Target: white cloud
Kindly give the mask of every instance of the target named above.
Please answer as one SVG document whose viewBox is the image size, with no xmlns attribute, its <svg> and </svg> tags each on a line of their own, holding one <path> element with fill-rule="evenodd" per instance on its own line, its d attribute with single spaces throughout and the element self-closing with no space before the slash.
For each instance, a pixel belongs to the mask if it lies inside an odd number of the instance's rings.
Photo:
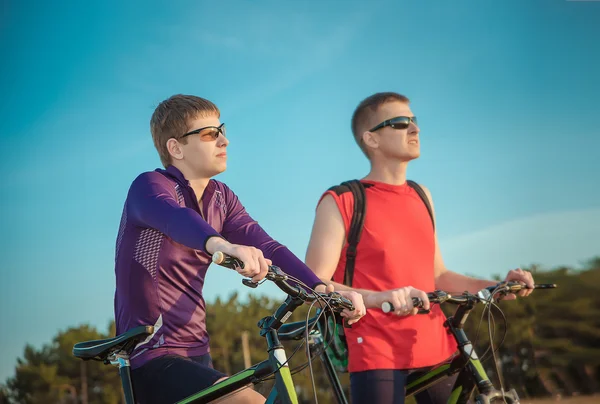
<svg viewBox="0 0 600 404">
<path fill-rule="evenodd" d="M 456 272 L 472 274 L 477 276 L 488 277 L 493 274 L 504 274 L 510 269 L 537 263 L 548 269 L 560 265 L 578 266 L 584 261 L 600 254 L 600 208 L 582 210 L 550 213 L 515 220 L 472 233 L 440 241 L 440 245 L 446 266 Z"/>
</svg>

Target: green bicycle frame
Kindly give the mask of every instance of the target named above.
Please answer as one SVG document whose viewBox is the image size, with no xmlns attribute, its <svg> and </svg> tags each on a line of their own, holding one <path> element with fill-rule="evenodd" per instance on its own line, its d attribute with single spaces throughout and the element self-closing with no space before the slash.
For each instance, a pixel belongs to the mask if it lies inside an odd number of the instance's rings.
<svg viewBox="0 0 600 404">
<path fill-rule="evenodd" d="M 195 404 L 206 403 L 222 397 L 248 385 L 257 383 L 271 374 L 275 373 L 275 385 L 267 399 L 266 403 L 272 403 L 276 400 L 283 404 L 299 404 L 284 348 L 279 339 L 277 331 L 282 324 L 282 320 L 288 317 L 297 308 L 303 304 L 303 300 L 289 296 L 285 302 L 279 307 L 274 315 L 262 319 L 259 323 L 261 333 L 266 339 L 268 347 L 269 359 L 242 371 L 178 402 L 177 404 Z"/>
<path fill-rule="evenodd" d="M 230 377 L 178 402 L 177 404 L 202 403 L 207 403 L 213 400 L 233 392 L 249 384 L 254 382 L 262 376 L 266 376 L 272 371 L 271 366 L 269 361 L 264 361 Z"/>
<path fill-rule="evenodd" d="M 286 360 L 284 349 L 280 348 L 272 351 L 269 355 L 269 360 L 264 361 L 240 372 L 230 377 L 178 402 L 177 404 L 193 404 L 207 403 L 211 401 L 222 397 L 246 386 L 257 382 L 271 374 L 275 373 L 276 382 L 266 403 L 274 403 L 276 399 L 285 404 L 297 404 L 298 402 L 290 370 L 287 364 L 281 366 Z"/>
</svg>

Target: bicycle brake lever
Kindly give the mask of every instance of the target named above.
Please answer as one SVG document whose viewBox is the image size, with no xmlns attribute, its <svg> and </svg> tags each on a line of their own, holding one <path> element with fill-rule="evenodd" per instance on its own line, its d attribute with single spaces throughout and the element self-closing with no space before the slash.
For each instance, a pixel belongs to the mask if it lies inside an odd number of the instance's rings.
<svg viewBox="0 0 600 404">
<path fill-rule="evenodd" d="M 421 309 L 419 309 L 417 313 L 418 314 L 429 314 L 431 310 Z"/>
<path fill-rule="evenodd" d="M 355 309 L 351 301 L 337 292 L 332 292 L 329 296 L 337 300 L 344 306 L 350 306 L 348 307 L 343 307 L 351 311 L 355 310 Z"/>
</svg>

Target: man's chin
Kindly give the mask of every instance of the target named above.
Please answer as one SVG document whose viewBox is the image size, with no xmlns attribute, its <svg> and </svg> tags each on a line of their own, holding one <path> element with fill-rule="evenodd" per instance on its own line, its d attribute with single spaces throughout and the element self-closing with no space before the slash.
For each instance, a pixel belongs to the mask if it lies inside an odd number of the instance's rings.
<svg viewBox="0 0 600 404">
<path fill-rule="evenodd" d="M 405 160 L 407 162 L 417 159 L 420 157 L 420 153 L 418 150 L 417 152 L 413 152 L 405 155 L 403 156 L 403 160 Z"/>
<path fill-rule="evenodd" d="M 213 177 L 214 176 L 218 175 L 226 171 L 227 166 L 225 163 L 224 165 L 217 167 L 214 171 Z"/>
</svg>

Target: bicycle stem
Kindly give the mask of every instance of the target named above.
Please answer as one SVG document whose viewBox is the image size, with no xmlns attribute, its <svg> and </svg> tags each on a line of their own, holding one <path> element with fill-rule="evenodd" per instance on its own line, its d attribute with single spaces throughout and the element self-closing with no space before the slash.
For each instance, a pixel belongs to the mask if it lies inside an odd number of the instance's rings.
<svg viewBox="0 0 600 404">
<path fill-rule="evenodd" d="M 260 333 L 262 337 L 272 330 L 278 330 L 285 321 L 290 317 L 294 310 L 303 305 L 305 300 L 302 296 L 294 297 L 289 295 L 284 302 L 276 311 L 273 315 L 265 317 L 258 322 L 258 326 L 262 329 Z"/>
</svg>

